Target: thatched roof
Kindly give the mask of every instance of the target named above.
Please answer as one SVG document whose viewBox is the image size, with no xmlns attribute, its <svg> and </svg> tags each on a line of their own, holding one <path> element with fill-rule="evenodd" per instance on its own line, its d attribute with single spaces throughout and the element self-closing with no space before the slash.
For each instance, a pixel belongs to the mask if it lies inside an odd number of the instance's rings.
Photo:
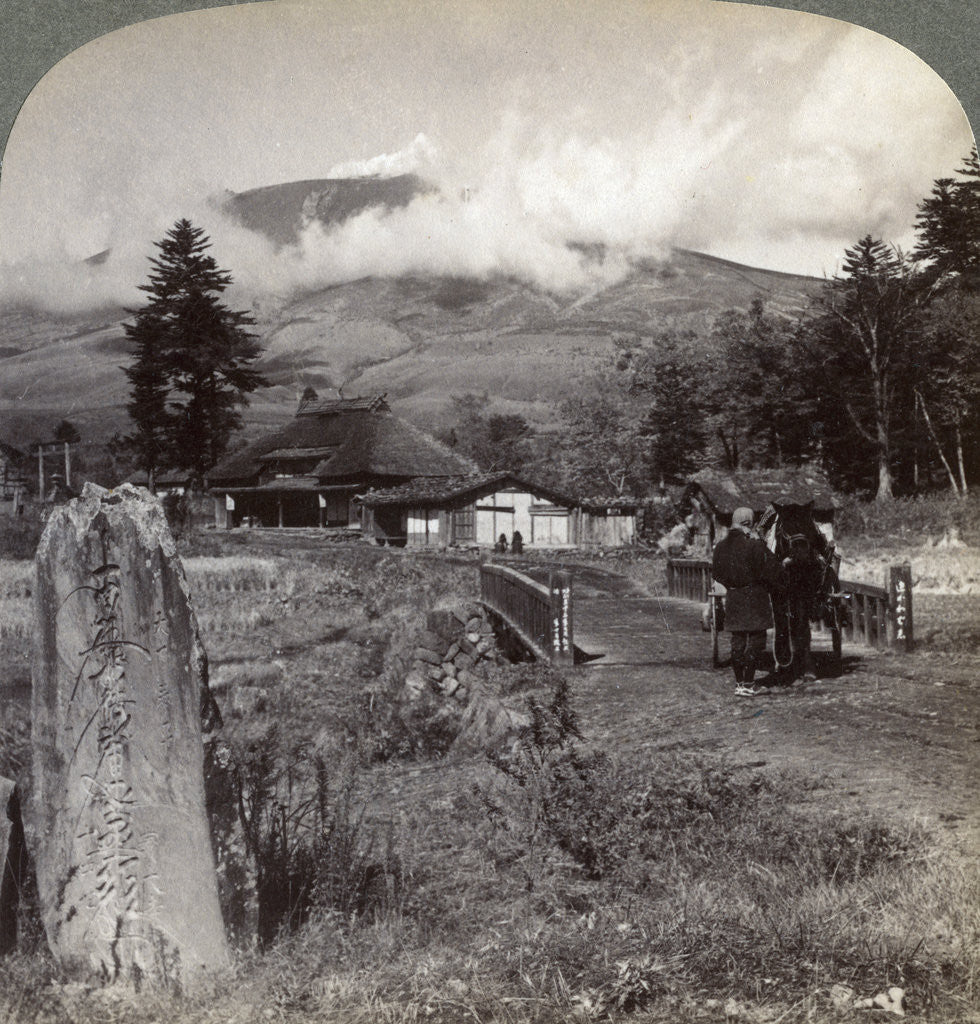
<svg viewBox="0 0 980 1024">
<path fill-rule="evenodd" d="M 685 490 L 686 498 L 698 493 L 704 498 L 713 514 L 728 519 L 737 507 L 750 507 L 758 516 L 770 503 L 791 504 L 806 504 L 812 501 L 814 512 L 832 516 L 835 508 L 835 500 L 827 479 L 821 471 L 806 466 L 797 469 L 757 470 L 728 473 L 707 468 L 692 476 Z"/>
<path fill-rule="evenodd" d="M 420 476 L 445 477 L 470 473 L 476 468 L 472 463 L 392 413 L 381 395 L 376 398 L 316 400 L 305 402 L 293 420 L 222 462 L 207 475 L 210 487 L 253 485 L 270 462 L 316 458 L 315 466 L 302 472 L 316 478 L 323 484 L 377 477 L 387 477 L 404 480 Z"/>
</svg>

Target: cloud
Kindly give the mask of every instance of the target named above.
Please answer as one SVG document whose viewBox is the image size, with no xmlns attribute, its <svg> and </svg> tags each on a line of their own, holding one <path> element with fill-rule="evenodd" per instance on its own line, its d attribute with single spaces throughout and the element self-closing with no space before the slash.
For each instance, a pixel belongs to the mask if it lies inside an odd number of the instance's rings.
<svg viewBox="0 0 980 1024">
<path fill-rule="evenodd" d="M 0 301 L 31 303 L 66 314 L 108 305 L 139 306 L 155 241 L 180 217 L 188 217 L 211 237 L 214 257 L 236 280 L 228 299 L 241 308 L 367 276 L 430 274 L 485 278 L 503 274 L 555 293 L 585 293 L 620 281 L 635 260 L 666 257 L 674 244 L 704 250 L 747 263 L 803 273 L 832 272 L 843 248 L 868 231 L 907 247 L 917 205 L 935 177 L 950 173 L 969 148 L 968 127 L 940 81 L 926 68 L 899 61 L 882 71 L 875 66 L 857 81 L 850 72 L 863 52 L 861 34 L 834 30 L 811 47 L 803 76 L 782 46 L 748 48 L 743 60 L 706 77 L 704 56 L 656 69 L 621 121 L 595 119 L 572 105 L 546 118 L 519 102 L 498 117 L 481 142 L 465 146 L 436 131 L 417 132 L 406 145 L 368 158 L 333 163 L 328 177 L 385 176 L 414 172 L 437 187 L 401 209 L 370 209 L 337 226 L 311 222 L 293 246 L 279 249 L 221 212 L 222 182 L 204 180 L 171 163 L 138 162 L 123 186 L 101 192 L 64 231 L 74 239 L 73 260 L 49 256 L 31 264 L 0 266 Z M 111 258 L 99 267 L 78 258 L 79 238 L 86 239 L 89 253 L 110 247 Z M 933 142 L 909 145 L 907 111 L 920 112 L 917 123 Z"/>
<path fill-rule="evenodd" d="M 178 217 L 187 217 L 207 232 L 218 264 L 231 270 L 236 283 L 231 294 L 241 303 L 268 298 L 286 300 L 293 294 L 368 276 L 427 274 L 477 277 L 510 276 L 552 292 L 583 292 L 611 284 L 627 274 L 631 258 L 666 255 L 685 208 L 686 183 L 702 161 L 726 142 L 727 133 L 692 140 L 697 129 L 681 124 L 669 126 L 674 148 L 666 156 L 663 143 L 634 147 L 616 141 L 540 132 L 518 116 L 507 116 L 478 159 L 468 161 L 465 173 L 453 160 L 443 160 L 423 133 L 398 152 L 333 168 L 331 177 L 345 177 L 360 173 L 424 171 L 437 188 L 397 210 L 371 209 L 329 229 L 314 220 L 295 244 L 278 250 L 265 238 L 245 229 L 220 210 L 220 199 L 205 200 L 208 187 L 198 182 L 199 195 L 158 182 L 154 188 L 124 197 L 118 208 L 126 213 L 105 225 L 111 257 L 102 265 L 51 261 L 0 267 L 0 295 L 6 302 L 27 301 L 64 314 L 109 305 L 139 306 L 154 240 L 160 239 Z"/>
<path fill-rule="evenodd" d="M 62 255 L 0 264 L 0 304 L 44 309 L 57 315 L 73 315 L 111 307 L 138 308 L 147 300 L 139 286 L 146 282 L 151 267 L 148 259 L 158 254 L 154 243 L 161 240 L 178 219 L 185 218 L 205 230 L 212 243 L 212 254 L 222 268 L 229 268 L 237 279 L 236 263 L 243 260 L 250 274 L 249 293 L 253 294 L 263 264 L 275 260 L 275 248 L 268 240 L 248 230 L 221 211 L 220 204 L 224 194 L 213 185 L 202 180 L 190 183 L 159 182 L 157 188 L 135 188 L 116 197 L 117 209 L 112 216 L 101 217 L 98 211 L 90 211 L 90 235 L 89 258 Z M 105 252 L 105 259 L 90 259 Z"/>
<path fill-rule="evenodd" d="M 264 275 L 265 287 L 310 289 L 370 275 L 431 274 L 477 277 L 513 276 L 552 292 L 583 292 L 612 284 L 627 273 L 632 259 L 665 257 L 690 211 L 691 184 L 739 131 L 734 121 L 721 128 L 678 119 L 661 125 L 665 135 L 642 145 L 541 131 L 512 114 L 465 177 L 434 160 L 434 151 L 427 149 L 430 170 L 440 185 L 438 193 L 421 196 L 404 208 L 388 211 L 374 208 L 328 230 L 316 221 L 305 230 L 298 245 L 281 253 L 275 267 Z"/>
<path fill-rule="evenodd" d="M 334 165 L 326 174 L 326 178 L 343 178 L 377 176 L 388 177 L 409 173 L 423 171 L 426 166 L 435 162 L 437 155 L 436 150 L 425 134 L 420 132 L 408 147 L 391 154 L 383 154 L 363 160 L 352 160 Z"/>
</svg>

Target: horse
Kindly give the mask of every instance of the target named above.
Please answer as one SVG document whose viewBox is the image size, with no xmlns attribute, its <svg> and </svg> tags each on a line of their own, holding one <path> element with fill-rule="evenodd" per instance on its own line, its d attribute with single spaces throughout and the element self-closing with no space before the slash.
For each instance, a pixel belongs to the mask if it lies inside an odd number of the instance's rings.
<svg viewBox="0 0 980 1024">
<path fill-rule="evenodd" d="M 836 607 L 831 596 L 838 588 L 837 568 L 840 562 L 833 545 L 819 529 L 813 517 L 812 501 L 804 504 L 774 503 L 767 507 L 758 524 L 759 531 L 768 547 L 780 560 L 782 567 L 782 586 L 772 593 L 774 624 L 774 655 L 777 674 L 786 685 L 799 678 L 815 678 L 811 644 L 810 621 L 822 620 L 832 629 L 835 654 L 839 656 L 840 632 Z"/>
</svg>

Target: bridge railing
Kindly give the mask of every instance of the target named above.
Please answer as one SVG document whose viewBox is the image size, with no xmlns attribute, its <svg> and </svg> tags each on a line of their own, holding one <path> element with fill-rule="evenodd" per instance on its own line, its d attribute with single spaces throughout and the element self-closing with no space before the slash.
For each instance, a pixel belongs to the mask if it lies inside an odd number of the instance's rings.
<svg viewBox="0 0 980 1024">
<path fill-rule="evenodd" d="M 890 566 L 887 587 L 841 579 L 837 598 L 841 605 L 843 622 L 842 634 L 849 641 L 877 648 L 893 648 L 911 652 L 914 638 L 913 631 L 911 567 L 907 564 Z M 711 589 L 711 562 L 700 559 L 667 559 L 667 595 L 706 603 Z"/>
<path fill-rule="evenodd" d="M 480 566 L 481 603 L 501 618 L 539 658 L 567 664 L 573 663 L 572 581 L 568 574 L 556 572 L 550 574 L 548 585 L 542 584 L 508 567 L 487 563 Z"/>
<path fill-rule="evenodd" d="M 699 559 L 681 559 L 667 558 L 667 579 L 668 595 L 704 603 L 708 601 L 712 583 L 710 561 Z"/>
</svg>

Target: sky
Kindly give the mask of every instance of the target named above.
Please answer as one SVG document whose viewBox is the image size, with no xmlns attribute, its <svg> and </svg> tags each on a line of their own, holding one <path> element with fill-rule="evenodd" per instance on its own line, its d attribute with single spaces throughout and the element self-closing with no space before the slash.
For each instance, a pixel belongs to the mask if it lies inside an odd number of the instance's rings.
<svg viewBox="0 0 980 1024">
<path fill-rule="evenodd" d="M 277 0 L 159 18 L 105 36 L 70 54 L 41 79 L 11 130 L 0 177 L 0 302 L 32 301 L 67 312 L 111 303 L 138 304 L 154 242 L 181 216 L 206 229 L 216 258 L 245 297 L 278 296 L 371 274 L 434 272 L 486 276 L 505 272 L 556 291 L 582 292 L 613 282 L 638 258 L 661 257 L 678 245 L 762 267 L 822 276 L 838 270 L 844 248 L 868 233 L 909 250 L 917 207 L 937 177 L 950 176 L 974 143 L 968 122 L 952 92 L 917 56 L 878 34 L 815 15 L 708 0 Z M 402 211 L 364 214 L 330 233 L 311 225 L 296 246 L 281 252 L 222 217 L 213 199 L 231 191 L 303 179 L 414 171 L 440 187 Z M 112 257 L 98 268 L 81 261 L 108 248 Z"/>
</svg>

